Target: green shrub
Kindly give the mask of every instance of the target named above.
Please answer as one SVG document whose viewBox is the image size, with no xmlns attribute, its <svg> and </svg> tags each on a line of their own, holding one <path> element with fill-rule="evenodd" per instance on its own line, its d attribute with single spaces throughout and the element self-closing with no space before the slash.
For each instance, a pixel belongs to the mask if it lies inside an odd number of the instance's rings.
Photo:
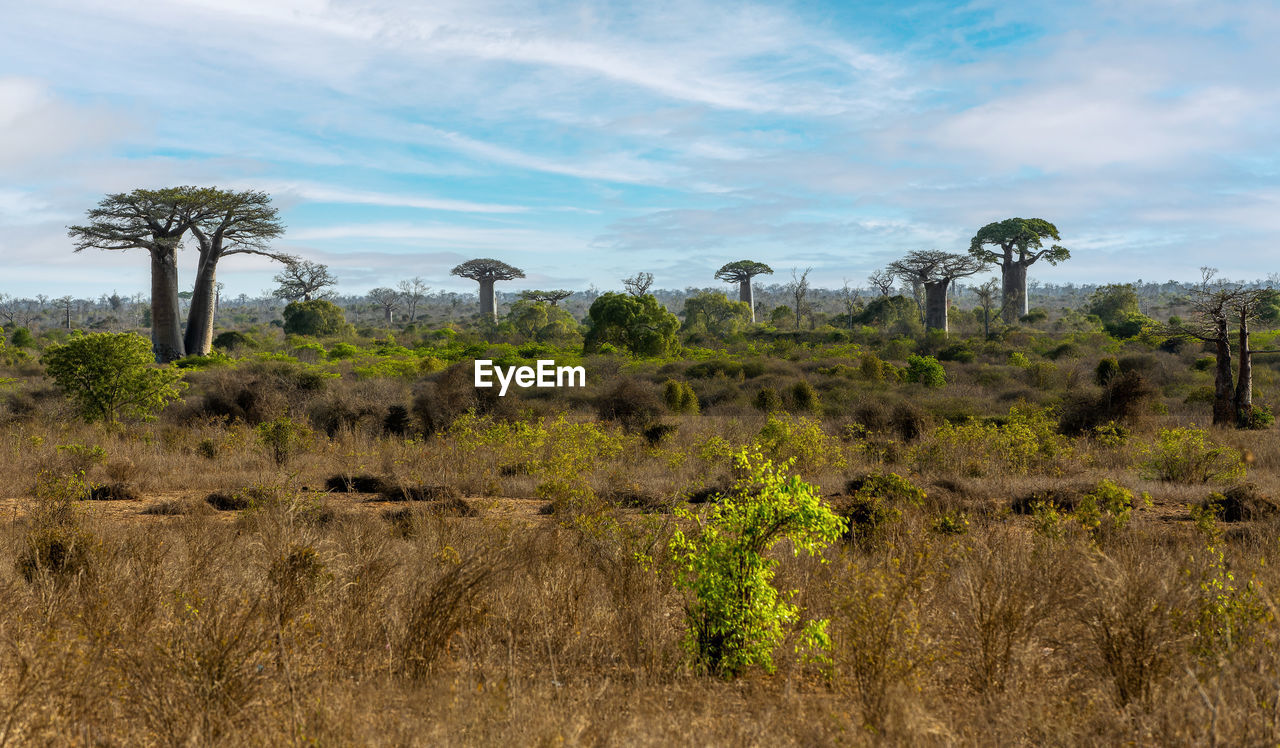
<svg viewBox="0 0 1280 748">
<path fill-rule="evenodd" d="M 870 550 L 878 545 L 888 527 L 899 520 L 904 506 L 921 507 L 926 497 L 925 492 L 900 475 L 891 472 L 887 475 L 871 474 L 851 480 L 845 488 L 852 498 L 842 512 L 847 524 L 846 538 L 864 550 Z"/>
<path fill-rule="evenodd" d="M 820 410 L 819 394 L 807 380 L 799 380 L 789 388 L 789 394 L 795 410 L 805 412 L 816 412 Z"/>
<path fill-rule="evenodd" d="M 15 329 L 10 339 L 11 344 L 15 347 L 21 349 L 26 349 L 33 348 L 35 344 L 35 339 L 30 330 L 24 327 Z"/>
<path fill-rule="evenodd" d="M 670 411 L 678 413 L 699 413 L 699 404 L 698 399 L 691 386 L 686 382 L 668 379 L 664 385 L 663 400 Z"/>
<path fill-rule="evenodd" d="M 1093 536 L 1124 529 L 1130 520 L 1134 497 L 1132 492 L 1107 479 L 1103 479 L 1089 492 L 1082 496 L 1073 513 L 1074 518 Z"/>
<path fill-rule="evenodd" d="M 941 364 L 933 356 L 920 356 L 912 354 L 907 357 L 906 381 L 919 383 L 930 388 L 936 388 L 943 387 L 946 383 L 946 374 Z"/>
<path fill-rule="evenodd" d="M 783 405 L 782 399 L 775 390 L 769 387 L 765 387 L 760 390 L 754 399 L 754 404 L 757 409 L 766 412 L 775 412 L 783 409 Z"/>
<path fill-rule="evenodd" d="M 327 336 L 344 334 L 350 332 L 352 328 L 346 321 L 342 309 L 332 302 L 322 299 L 316 299 L 309 301 L 295 301 L 288 304 L 283 312 L 285 333 L 293 335 Z"/>
<path fill-rule="evenodd" d="M 778 562 L 766 555 L 779 541 L 788 540 L 793 553 L 819 554 L 839 537 L 844 524 L 823 501 L 817 488 L 787 473 L 790 463 L 776 466 L 761 455 L 744 450 L 733 458 L 738 477 L 731 490 L 702 516 L 686 509 L 677 509 L 678 516 L 695 524 L 688 532 L 677 528 L 668 547 L 676 568 L 676 586 L 692 595 L 686 606 L 687 631 L 684 644 L 699 666 L 722 677 L 734 677 L 752 666 L 774 671 L 773 653 L 790 628 L 800 623 L 800 610 L 792 601 L 797 591 L 778 591 L 772 584 Z M 812 648 L 828 648 L 827 620 L 809 620 L 802 625 L 802 640 Z"/>
<path fill-rule="evenodd" d="M 259 424 L 255 430 L 260 444 L 270 452 L 276 464 L 282 466 L 309 444 L 312 435 L 310 429 L 293 421 L 287 416 L 281 416 L 273 420 Z"/>
<path fill-rule="evenodd" d="M 1099 360 L 1095 368 L 1094 376 L 1094 380 L 1097 385 L 1105 387 L 1113 380 L 1120 375 L 1121 371 L 1118 361 L 1113 357 L 1106 357 Z"/>
<path fill-rule="evenodd" d="M 145 420 L 152 420 L 156 413 L 178 397 L 185 386 L 181 381 L 181 374 L 172 367 L 155 367 L 151 341 L 134 333 L 93 333 L 85 335 L 74 335 L 65 344 L 49 346 L 42 356 L 47 372 L 54 382 L 75 405 L 86 422 L 102 421 L 114 427 L 122 417 L 133 417 Z"/>
<path fill-rule="evenodd" d="M 826 434 L 816 417 L 770 416 L 756 437 L 756 445 L 768 456 L 779 461 L 792 461 L 802 473 L 809 474 L 830 467 L 842 468 L 845 464 L 845 458 L 839 440 Z"/>
<path fill-rule="evenodd" d="M 1240 452 L 1232 447 L 1214 442 L 1205 430 L 1194 428 L 1160 429 L 1155 443 L 1144 449 L 1143 454 L 1145 458 L 1141 466 L 1143 477 L 1179 483 L 1202 483 L 1232 480 L 1243 477 L 1245 473 L 1243 458 Z"/>
</svg>

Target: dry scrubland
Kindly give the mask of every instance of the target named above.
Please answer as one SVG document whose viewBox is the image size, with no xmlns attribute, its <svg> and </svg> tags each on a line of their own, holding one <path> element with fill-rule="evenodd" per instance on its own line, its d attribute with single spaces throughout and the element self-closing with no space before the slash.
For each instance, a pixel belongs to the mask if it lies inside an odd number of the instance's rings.
<svg viewBox="0 0 1280 748">
<path fill-rule="evenodd" d="M 1280 444 L 1273 430 L 1185 430 L 1209 419 L 1203 351 L 1088 334 L 1014 334 L 949 358 L 942 388 L 898 380 L 907 352 L 940 353 L 938 341 L 783 342 L 686 359 L 629 362 L 621 356 L 588 357 L 589 389 L 476 398 L 467 364 L 435 360 L 391 377 L 338 364 L 252 356 L 188 372 L 189 389 L 155 421 L 115 431 L 80 423 L 34 362 L 13 361 L 5 372 L 0 539 L 0 744 L 678 744 L 1273 744 L 1280 740 L 1280 659 L 1276 569 Z M 792 590 L 804 617 L 829 619 L 830 648 L 819 657 L 797 657 L 793 626 L 772 657 L 777 672 L 754 666 L 732 679 L 704 672 L 682 644 L 687 603 L 667 549 L 674 530 L 691 526 L 672 507 L 706 511 L 733 477 L 729 455 L 748 445 L 816 485 L 851 527 L 817 558 L 776 548 L 778 590 Z M 1260 360 L 1253 375 L 1260 394 L 1273 390 L 1278 372 Z M 1120 372 L 1100 387 L 1094 373 L 1100 356 L 1116 356 Z"/>
</svg>

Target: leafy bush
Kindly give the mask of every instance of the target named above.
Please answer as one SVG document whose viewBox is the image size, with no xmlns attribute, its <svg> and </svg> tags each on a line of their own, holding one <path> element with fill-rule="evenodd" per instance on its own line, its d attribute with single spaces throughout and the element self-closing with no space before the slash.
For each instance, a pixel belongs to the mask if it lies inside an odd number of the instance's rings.
<svg viewBox="0 0 1280 748">
<path fill-rule="evenodd" d="M 906 381 L 919 383 L 927 387 L 934 388 L 943 387 L 946 383 L 946 374 L 941 364 L 933 356 L 920 356 L 912 354 L 907 357 Z"/>
<path fill-rule="evenodd" d="M 1122 530 L 1129 523 L 1134 498 L 1132 492 L 1107 479 L 1102 479 L 1093 490 L 1083 495 L 1073 514 L 1074 518 L 1090 533 L 1096 537 L 1104 533 Z"/>
<path fill-rule="evenodd" d="M 769 387 L 765 387 L 760 390 L 754 399 L 754 406 L 758 409 L 765 412 L 775 412 L 783 409 L 783 404 L 782 399 L 774 389 Z"/>
<path fill-rule="evenodd" d="M 73 336 L 65 344 L 49 346 L 42 356 L 47 372 L 66 396 L 74 402 L 82 417 L 89 422 L 102 421 L 112 427 L 123 417 L 134 417 L 144 420 L 153 420 L 155 413 L 180 396 L 183 387 L 180 374 L 172 368 L 155 366 L 151 342 L 135 333 L 92 333 Z"/>
<path fill-rule="evenodd" d="M 789 389 L 789 394 L 795 410 L 803 412 L 820 412 L 820 405 L 818 393 L 807 380 L 798 380 Z"/>
<path fill-rule="evenodd" d="M 348 333 L 352 328 L 346 321 L 342 309 L 332 302 L 324 299 L 315 299 L 310 301 L 295 301 L 288 304 L 283 312 L 285 333 L 295 335 L 326 336 Z"/>
<path fill-rule="evenodd" d="M 283 466 L 296 454 L 304 450 L 310 442 L 312 435 L 310 429 L 293 421 L 288 416 L 281 416 L 273 420 L 259 424 L 255 430 L 260 444 L 269 451 L 277 465 Z"/>
<path fill-rule="evenodd" d="M 1143 450 L 1144 460 L 1141 466 L 1143 477 L 1179 483 L 1202 483 L 1232 480 L 1243 477 L 1245 473 L 1243 458 L 1240 452 L 1234 448 L 1214 442 L 1205 430 L 1194 428 L 1160 429 L 1156 442 Z"/>
<path fill-rule="evenodd" d="M 631 378 L 624 378 L 596 400 L 597 412 L 601 420 L 616 422 L 629 431 L 641 431 L 656 421 L 661 413 L 661 405 L 650 383 Z"/>
<path fill-rule="evenodd" d="M 730 492 L 701 515 L 679 508 L 677 514 L 695 525 L 687 532 L 679 528 L 670 540 L 669 551 L 677 569 L 675 586 L 692 594 L 686 609 L 687 632 L 684 644 L 701 668 L 724 677 L 733 677 L 754 665 L 773 672 L 773 652 L 786 636 L 787 629 L 800 621 L 800 610 L 791 602 L 797 591 L 780 592 L 772 584 L 778 562 L 765 556 L 779 541 L 788 540 L 794 553 L 819 554 L 840 536 L 844 524 L 822 500 L 817 488 L 787 474 L 791 463 L 776 465 L 759 454 L 744 450 L 733 459 L 739 477 Z M 812 647 L 829 647 L 825 620 L 810 620 L 803 625 L 803 637 Z"/>
<path fill-rule="evenodd" d="M 674 380 L 666 380 L 663 391 L 663 401 L 672 412 L 681 413 L 692 413 L 696 414 L 699 410 L 699 404 L 698 399 L 691 386 L 686 382 Z"/>
<path fill-rule="evenodd" d="M 793 462 L 802 473 L 808 474 L 829 467 L 844 467 L 845 461 L 839 440 L 826 434 L 819 419 L 811 417 L 770 416 L 768 420 L 757 436 L 756 445 L 768 456 L 776 460 Z"/>
<path fill-rule="evenodd" d="M 584 341 L 584 352 L 600 352 L 603 344 L 612 344 L 641 356 L 662 356 L 673 352 L 679 348 L 676 336 L 680 321 L 650 294 L 638 297 L 616 293 L 607 293 L 595 299 L 588 312 L 589 329 Z"/>
<path fill-rule="evenodd" d="M 917 449 L 916 459 L 920 467 L 972 476 L 1004 473 L 1025 474 L 1034 470 L 1053 472 L 1060 470 L 1058 460 L 1071 454 L 1069 441 L 1057 432 L 1057 425 L 1048 411 L 1014 406 L 1003 421 L 981 421 L 974 419 L 959 424 L 945 423 L 935 430 L 930 439 Z"/>
</svg>

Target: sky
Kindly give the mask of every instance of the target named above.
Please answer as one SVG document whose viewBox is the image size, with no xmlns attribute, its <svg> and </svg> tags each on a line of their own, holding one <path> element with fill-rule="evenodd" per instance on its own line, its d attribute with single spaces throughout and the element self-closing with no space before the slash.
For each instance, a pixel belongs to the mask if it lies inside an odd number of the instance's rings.
<svg viewBox="0 0 1280 748">
<path fill-rule="evenodd" d="M 778 283 L 809 266 L 816 286 L 864 285 L 867 274 L 913 249 L 964 251 L 978 227 L 1012 216 L 1039 217 L 1055 223 L 1072 258 L 1057 266 L 1035 265 L 1030 276 L 1045 283 L 1195 280 L 1204 264 L 1231 278 L 1262 278 L 1280 269 L 1275 239 L 1280 232 L 1280 3 L 1182 0 L 1100 0 L 1093 2 L 591 2 L 480 0 L 112 0 L 0 0 L 0 293 L 89 296 L 147 291 L 146 252 L 74 252 L 65 229 L 109 193 L 188 184 L 269 191 L 288 229 L 274 248 L 329 265 L 346 295 L 420 275 L 434 290 L 475 290 L 448 270 L 473 257 L 494 257 L 522 268 L 528 276 L 506 288 L 618 289 L 623 276 L 652 271 L 660 288 L 708 287 L 721 264 L 744 258 L 769 263 Z M 226 293 L 258 295 L 274 287 L 270 260 L 237 255 L 219 266 Z M 179 257 L 185 286 L 194 275 L 194 252 Z"/>
</svg>

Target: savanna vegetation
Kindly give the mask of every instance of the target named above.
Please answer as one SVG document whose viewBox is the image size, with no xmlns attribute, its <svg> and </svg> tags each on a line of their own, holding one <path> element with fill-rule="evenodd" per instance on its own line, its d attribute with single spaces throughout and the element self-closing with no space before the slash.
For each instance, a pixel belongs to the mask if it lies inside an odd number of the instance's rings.
<svg viewBox="0 0 1280 748">
<path fill-rule="evenodd" d="M 1273 744 L 1280 740 L 1279 448 L 1269 407 L 1280 373 L 1273 351 L 1280 305 L 1267 284 L 1215 281 L 1051 289 L 1026 282 L 1028 265 L 1069 259 L 1051 223 L 1016 218 L 980 229 L 968 254 L 915 253 L 868 279 L 868 288 L 812 289 L 798 268 L 787 285 L 751 287 L 770 267 L 748 260 L 726 264 L 715 277 L 737 287 L 659 292 L 642 272 L 613 294 L 539 289 L 499 296 L 493 282 L 523 278 L 522 269 L 484 258 L 452 270 L 481 284 L 480 298 L 432 294 L 420 278 L 358 298 L 332 295 L 335 280 L 325 267 L 282 256 L 279 299 L 216 299 L 207 355 L 180 299 L 162 315 L 130 300 L 6 299 L 0 390 L 3 525 L 0 543 L 0 744 L 938 744 Z M 473 387 L 474 359 L 510 366 L 546 359 L 587 368 L 587 388 L 490 390 Z M 258 210 L 254 252 L 279 228 L 260 194 L 230 196 L 185 189 L 141 198 L 178 201 L 196 226 Z M 167 275 L 172 226 L 164 241 L 137 239 Z M 1010 275 L 958 289 L 954 283 L 995 263 Z M 208 197 L 223 213 L 195 210 Z"/>
</svg>

